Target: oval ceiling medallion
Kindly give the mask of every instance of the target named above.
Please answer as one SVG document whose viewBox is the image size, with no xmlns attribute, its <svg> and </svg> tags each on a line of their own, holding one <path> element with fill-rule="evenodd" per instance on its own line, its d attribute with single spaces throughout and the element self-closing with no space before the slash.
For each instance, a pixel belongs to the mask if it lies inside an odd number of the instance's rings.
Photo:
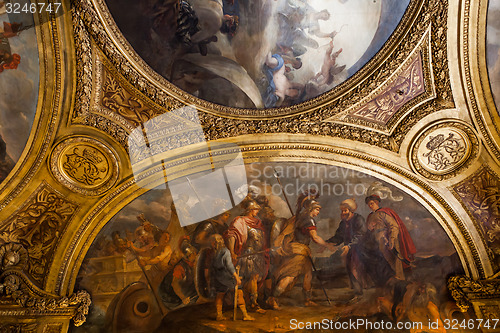
<svg viewBox="0 0 500 333">
<path fill-rule="evenodd" d="M 459 122 L 442 122 L 433 125 L 424 131 L 418 138 L 411 150 L 411 162 L 416 171 L 428 178 L 436 180 L 440 180 L 454 176 L 461 169 L 467 167 L 467 161 L 470 161 L 478 155 L 479 148 L 477 136 L 467 125 Z"/>
<path fill-rule="evenodd" d="M 153 0 L 142 1 L 120 0 L 105 0 L 110 12 L 118 27 L 136 52 L 150 67 L 177 87 L 199 99 L 226 107 L 251 109 L 288 107 L 308 101 L 328 92 L 351 77 L 377 53 L 395 30 L 408 7 L 410 0 L 277 0 L 273 1 L 251 0 L 210 0 L 167 1 Z"/>
<path fill-rule="evenodd" d="M 99 195 L 105 192 L 114 185 L 118 176 L 118 163 L 114 153 L 104 144 L 92 138 L 80 137 L 74 137 L 65 140 L 58 144 L 52 153 L 51 158 L 51 170 L 56 179 L 70 189 L 78 193 L 89 195 Z"/>
</svg>

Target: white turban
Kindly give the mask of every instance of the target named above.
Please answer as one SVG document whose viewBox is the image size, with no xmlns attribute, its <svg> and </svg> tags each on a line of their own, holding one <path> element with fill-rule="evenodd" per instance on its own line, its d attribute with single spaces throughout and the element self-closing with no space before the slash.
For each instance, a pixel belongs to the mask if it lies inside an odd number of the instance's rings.
<svg viewBox="0 0 500 333">
<path fill-rule="evenodd" d="M 341 202 L 340 207 L 344 206 L 348 207 L 348 209 L 352 212 L 353 212 L 357 209 L 357 205 L 354 199 L 355 198 L 350 198 L 352 199 L 347 199 Z"/>
</svg>

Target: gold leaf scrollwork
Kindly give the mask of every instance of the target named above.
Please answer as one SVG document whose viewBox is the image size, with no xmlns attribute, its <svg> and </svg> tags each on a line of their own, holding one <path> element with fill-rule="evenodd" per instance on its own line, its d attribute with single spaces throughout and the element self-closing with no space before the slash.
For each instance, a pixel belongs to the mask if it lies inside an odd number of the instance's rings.
<svg viewBox="0 0 500 333">
<path fill-rule="evenodd" d="M 67 175 L 71 177 L 75 180 L 86 185 L 94 185 L 99 180 L 106 176 L 108 169 L 107 164 L 102 165 L 102 162 L 106 160 L 99 151 L 90 147 L 84 147 L 81 152 L 79 147 L 75 147 L 72 153 L 65 154 L 66 161 L 64 162 L 62 166 Z"/>
<path fill-rule="evenodd" d="M 56 146 L 51 154 L 50 163 L 51 172 L 58 181 L 73 191 L 89 196 L 99 195 L 110 189 L 116 182 L 118 175 L 118 161 L 116 156 L 116 152 L 100 141 L 89 137 L 75 137 L 63 138 Z"/>
<path fill-rule="evenodd" d="M 0 239 L 6 242 L 16 242 L 21 244 L 28 250 L 28 254 L 30 259 L 28 263 L 28 272 L 37 282 L 43 282 L 45 277 L 45 273 L 55 245 L 59 237 L 67 223 L 76 211 L 77 205 L 70 202 L 61 195 L 49 188 L 47 184 L 43 184 L 26 204 L 5 223 L 0 230 Z"/>
<path fill-rule="evenodd" d="M 446 138 L 444 134 L 439 134 L 433 137 L 431 135 L 430 140 L 426 145 L 427 151 L 423 156 L 427 158 L 427 164 L 437 171 L 445 169 L 458 163 L 463 158 L 466 153 L 466 144 L 462 138 L 456 136 L 456 134 L 450 132 Z"/>
<path fill-rule="evenodd" d="M 88 292 L 82 290 L 75 293 L 69 297 L 45 296 L 33 296 L 23 282 L 22 275 L 14 274 L 3 274 L 3 281 L 0 281 L 0 296 L 4 296 L 12 301 L 24 310 L 22 313 L 30 315 L 50 314 L 52 313 L 60 315 L 63 313 L 71 316 L 74 322 L 75 326 L 80 326 L 85 322 L 91 302 L 91 298 Z M 0 329 L 1 333 L 5 331 Z"/>
<path fill-rule="evenodd" d="M 115 112 L 124 118 L 135 126 L 138 126 L 142 123 L 154 117 L 156 113 L 145 105 L 141 100 L 135 97 L 124 89 L 115 78 L 112 77 L 110 73 L 106 72 L 105 76 L 106 80 L 102 88 L 103 92 L 102 101 L 102 105 L 110 110 Z"/>
<path fill-rule="evenodd" d="M 0 331 L 6 333 L 33 333 L 37 332 L 38 324 L 34 323 L 10 323 L 6 324 L 0 324 Z"/>
<path fill-rule="evenodd" d="M 479 224 L 489 246 L 491 246 L 495 254 L 496 258 L 500 258 L 500 178 L 492 171 L 487 167 L 483 167 L 474 174 L 453 188 L 454 191 L 461 201 L 469 213 Z"/>
<path fill-rule="evenodd" d="M 461 275 L 449 277 L 447 286 L 452 296 L 455 300 L 457 305 L 462 312 L 466 312 L 469 308 L 472 302 L 476 300 L 496 298 L 500 297 L 500 280 L 496 279 L 484 280 L 479 280 L 475 281 L 468 277 Z"/>
</svg>

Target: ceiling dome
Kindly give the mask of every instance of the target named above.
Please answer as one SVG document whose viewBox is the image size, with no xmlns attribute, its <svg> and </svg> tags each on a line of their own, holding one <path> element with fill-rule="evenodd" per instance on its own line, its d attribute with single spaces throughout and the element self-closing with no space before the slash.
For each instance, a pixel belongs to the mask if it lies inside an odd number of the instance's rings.
<svg viewBox="0 0 500 333">
<path fill-rule="evenodd" d="M 378 52 L 394 31 L 406 11 L 410 0 L 397 1 L 349 0 L 329 1 L 323 0 L 233 1 L 223 0 L 211 1 L 193 0 L 180 2 L 151 0 L 138 2 L 132 1 L 106 0 L 109 10 L 126 39 L 151 68 L 182 90 L 203 100 L 229 107 L 244 108 L 272 108 L 296 105 L 324 94 L 350 78 Z"/>
</svg>

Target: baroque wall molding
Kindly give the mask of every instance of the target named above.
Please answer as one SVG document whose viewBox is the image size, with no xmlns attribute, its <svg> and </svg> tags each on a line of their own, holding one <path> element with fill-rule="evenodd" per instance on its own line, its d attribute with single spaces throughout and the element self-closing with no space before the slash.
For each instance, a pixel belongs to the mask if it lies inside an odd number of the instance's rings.
<svg viewBox="0 0 500 333">
<path fill-rule="evenodd" d="M 487 247 L 489 256 L 496 270 L 500 267 L 500 177 L 486 165 L 485 165 L 473 174 L 451 188 L 453 194 L 460 202 L 475 224 L 477 229 L 481 232 L 482 238 L 481 238 Z"/>
<path fill-rule="evenodd" d="M 462 76 L 468 104 L 476 126 L 486 145 L 494 157 L 499 161 L 500 157 L 500 118 L 492 96 L 488 74 L 485 45 L 486 41 L 486 31 L 487 1 L 479 1 L 463 0 L 463 18 L 461 22 L 463 31 L 461 45 L 463 56 L 464 70 Z"/>
<path fill-rule="evenodd" d="M 200 112 L 200 118 L 208 139 L 213 140 L 253 133 L 298 133 L 314 135 L 341 137 L 367 143 L 393 151 L 397 151 L 408 130 L 421 118 L 437 110 L 453 107 L 453 100 L 447 71 L 446 42 L 447 2 L 432 0 L 421 2 L 412 0 L 410 7 L 397 30 L 392 36 L 386 47 L 366 66 L 345 84 L 340 85 L 337 90 L 350 85 L 349 96 L 334 90 L 320 97 L 321 101 L 313 100 L 289 108 L 257 110 L 227 108 L 199 100 L 184 93 L 185 98 L 181 98 L 182 92 L 150 69 L 137 55 L 118 30 L 103 0 L 73 0 L 74 19 L 78 27 L 75 32 L 76 44 L 91 45 L 93 40 L 111 66 L 126 82 L 125 90 L 135 86 L 145 97 L 167 110 L 187 104 L 205 112 Z M 401 121 L 403 117 L 394 117 L 393 123 L 401 123 L 392 136 L 374 132 L 372 129 L 362 129 L 343 124 L 323 123 L 328 119 L 365 97 L 374 89 L 385 82 L 393 71 L 400 67 L 402 61 L 409 57 L 428 29 L 431 25 L 430 52 L 429 60 L 433 69 L 431 76 L 435 78 L 436 97 L 414 109 Z M 103 128 L 102 123 L 92 120 L 92 116 L 85 120 L 89 126 L 96 125 L 103 131 L 114 132 L 111 128 Z M 76 53 L 87 62 L 91 59 L 87 46 Z M 368 76 L 363 85 L 354 84 L 358 77 Z M 89 84 L 82 83 L 76 88 L 80 91 L 89 90 Z M 85 35 L 84 25 L 89 34 L 80 41 L 80 35 Z M 248 116 L 253 112 L 259 112 L 259 116 Z M 100 22 L 98 12 L 104 18 Z M 125 147 L 125 139 L 120 141 Z"/>
<path fill-rule="evenodd" d="M 462 122 L 449 119 L 450 120 L 442 120 L 427 126 L 417 134 L 410 147 L 408 152 L 411 167 L 414 171 L 431 180 L 439 181 L 451 178 L 457 176 L 470 166 L 475 161 L 479 155 L 480 149 L 479 139 L 473 129 L 468 125 Z"/>
<path fill-rule="evenodd" d="M 25 271 L 38 286 L 43 286 L 46 280 L 47 275 L 48 265 L 52 260 L 53 253 L 61 234 L 63 233 L 68 223 L 77 211 L 78 205 L 70 201 L 57 191 L 52 188 L 47 183 L 43 182 L 22 206 L 0 226 L 0 240 L 5 243 L 20 243 L 23 247 L 27 249 L 29 258 L 27 267 Z"/>
<path fill-rule="evenodd" d="M 68 297 L 45 294 L 46 295 L 35 295 L 31 292 L 22 276 L 19 272 L 7 271 L 0 275 L 0 301 L 3 306 L 0 309 L 0 318 L 12 320 L 17 320 L 22 321 L 23 318 L 30 317 L 51 317 L 55 316 L 61 318 L 73 319 L 75 326 L 80 326 L 86 321 L 86 317 L 91 302 L 90 295 L 85 291 L 79 291 Z M 60 326 L 58 325 L 50 324 L 49 326 Z M 26 325 L 17 323 L 14 325 Z M 9 326 L 15 324 L 5 324 Z"/>
<path fill-rule="evenodd" d="M 460 310 L 466 312 L 472 304 L 474 306 L 477 314 L 479 314 L 482 319 L 494 319 L 498 320 L 500 312 L 497 301 L 500 297 L 500 280 L 496 278 L 484 280 L 474 280 L 466 276 L 460 275 L 449 278 L 447 285 L 450 292 Z M 489 305 L 487 300 L 492 300 L 495 305 Z"/>
</svg>

